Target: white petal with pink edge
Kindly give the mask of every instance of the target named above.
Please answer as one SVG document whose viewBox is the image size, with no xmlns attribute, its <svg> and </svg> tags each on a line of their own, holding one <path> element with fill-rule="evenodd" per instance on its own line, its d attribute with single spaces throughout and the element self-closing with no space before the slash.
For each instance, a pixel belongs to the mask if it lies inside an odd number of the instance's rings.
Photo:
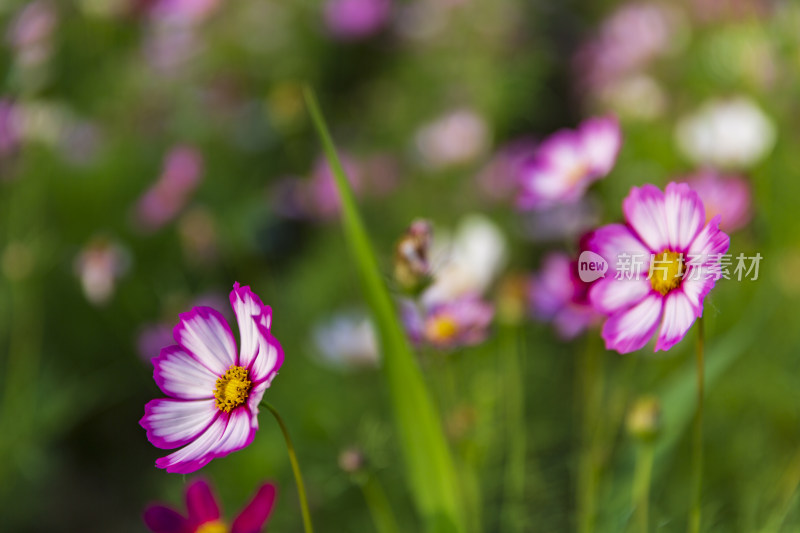
<svg viewBox="0 0 800 533">
<path fill-rule="evenodd" d="M 609 264 L 607 276 L 615 274 L 623 260 L 633 264 L 633 256 L 637 257 L 642 263 L 639 273 L 647 273 L 651 252 L 627 226 L 620 224 L 610 224 L 599 228 L 592 233 L 588 241 L 588 249 L 602 256 Z M 622 258 L 623 253 L 626 257 Z"/>
<path fill-rule="evenodd" d="M 629 279 L 615 279 L 611 276 L 595 282 L 589 290 L 589 299 L 593 307 L 604 314 L 612 314 L 636 304 L 645 298 L 652 291 L 651 282 L 644 277 Z"/>
<path fill-rule="evenodd" d="M 254 432 L 249 423 L 249 414 L 246 408 L 235 409 L 231 414 L 221 413 L 205 431 L 193 441 L 179 450 L 156 461 L 156 465 L 161 468 L 166 468 L 167 472 L 188 474 L 201 468 L 213 459 L 245 447 L 253 440 Z"/>
<path fill-rule="evenodd" d="M 703 306 L 703 302 L 705 297 L 715 285 L 715 281 L 714 277 L 704 277 L 711 274 L 707 272 L 701 272 L 699 276 L 691 267 L 687 272 L 687 274 L 681 283 L 680 290 L 686 297 L 688 301 L 695 311 L 696 316 L 702 316 Z"/>
<path fill-rule="evenodd" d="M 195 355 L 200 362 L 210 370 L 219 375 L 224 374 L 230 366 L 236 364 L 237 358 L 235 341 L 232 333 L 227 323 L 222 315 L 214 309 L 207 307 L 195 307 L 189 312 L 180 315 L 180 320 L 173 333 L 176 341 L 186 350 Z"/>
<path fill-rule="evenodd" d="M 702 202 L 697 193 L 691 190 L 686 183 L 669 183 L 665 191 L 664 200 L 669 246 L 672 251 L 686 252 L 705 222 L 705 210 Z"/>
<path fill-rule="evenodd" d="M 730 243 L 730 237 L 725 233 L 719 230 L 718 227 L 721 219 L 721 215 L 716 215 L 696 236 L 689 248 L 689 256 L 690 261 L 694 257 L 699 259 L 690 262 L 705 265 L 713 265 L 719 263 L 720 255 L 727 253 Z"/>
<path fill-rule="evenodd" d="M 689 298 L 681 290 L 672 290 L 665 298 L 663 309 L 663 320 L 655 351 L 664 350 L 668 350 L 683 338 L 698 316 Z"/>
<path fill-rule="evenodd" d="M 202 364 L 192 355 L 179 346 L 170 346 L 161 350 L 160 355 L 153 359 L 154 369 L 154 379 L 164 393 L 179 399 L 189 400 L 208 399 L 213 398 L 216 380 L 219 376 Z"/>
<path fill-rule="evenodd" d="M 284 356 L 282 348 L 280 344 L 264 326 L 259 325 L 258 328 L 259 335 L 258 340 L 259 350 L 250 370 L 251 380 L 255 383 L 265 382 L 270 383 L 277 373 L 283 362 Z"/>
<path fill-rule="evenodd" d="M 271 323 L 271 310 L 261 302 L 260 298 L 251 291 L 249 286 L 240 287 L 237 281 L 229 297 L 231 305 L 235 313 L 240 333 L 240 344 L 239 365 L 248 368 L 256 357 L 259 349 L 259 326 L 265 326 L 268 330 Z"/>
<path fill-rule="evenodd" d="M 664 196 L 661 190 L 654 186 L 648 184 L 638 188 L 634 186 L 623 202 L 623 211 L 627 221 L 644 244 L 653 252 L 658 253 L 667 248 L 669 241 Z"/>
<path fill-rule="evenodd" d="M 653 293 L 636 305 L 624 311 L 619 312 L 609 317 L 603 327 L 602 335 L 606 343 L 606 348 L 615 350 L 621 353 L 628 353 L 642 348 L 653 335 L 657 328 L 662 310 L 662 296 Z"/>
<path fill-rule="evenodd" d="M 156 446 L 163 449 L 175 448 L 187 444 L 204 432 L 215 419 L 219 412 L 212 400 L 187 401 L 168 399 L 156 399 L 149 402 L 145 408 L 145 416 L 141 419 L 140 424 L 147 432 L 148 439 Z"/>
</svg>

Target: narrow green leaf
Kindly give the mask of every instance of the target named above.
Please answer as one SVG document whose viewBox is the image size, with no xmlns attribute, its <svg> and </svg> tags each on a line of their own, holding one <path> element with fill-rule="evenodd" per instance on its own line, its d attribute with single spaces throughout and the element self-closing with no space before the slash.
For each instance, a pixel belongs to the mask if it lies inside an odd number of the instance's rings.
<svg viewBox="0 0 800 533">
<path fill-rule="evenodd" d="M 383 354 L 383 371 L 387 382 L 413 500 L 424 521 L 426 531 L 434 533 L 459 533 L 464 531 L 457 477 L 453 461 L 438 414 L 399 319 L 396 308 L 381 275 L 376 258 L 357 207 L 354 195 L 313 92 L 310 88 L 304 88 L 304 94 L 309 112 L 332 170 L 341 200 L 344 233 L 364 287 L 365 295 L 375 320 L 379 335 Z"/>
</svg>

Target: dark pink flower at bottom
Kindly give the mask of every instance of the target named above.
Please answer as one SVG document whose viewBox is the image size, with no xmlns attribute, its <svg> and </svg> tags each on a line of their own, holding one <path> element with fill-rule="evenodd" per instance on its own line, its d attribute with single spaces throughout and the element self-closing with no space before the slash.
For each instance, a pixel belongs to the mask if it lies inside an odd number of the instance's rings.
<svg viewBox="0 0 800 533">
<path fill-rule="evenodd" d="M 272 511 L 276 496 L 276 487 L 268 483 L 261 486 L 251 501 L 239 514 L 229 529 L 221 519 L 219 507 L 208 483 L 203 480 L 195 480 L 186 489 L 187 517 L 172 508 L 157 504 L 149 506 L 142 515 L 145 523 L 153 533 L 255 533 L 261 532 Z"/>
</svg>

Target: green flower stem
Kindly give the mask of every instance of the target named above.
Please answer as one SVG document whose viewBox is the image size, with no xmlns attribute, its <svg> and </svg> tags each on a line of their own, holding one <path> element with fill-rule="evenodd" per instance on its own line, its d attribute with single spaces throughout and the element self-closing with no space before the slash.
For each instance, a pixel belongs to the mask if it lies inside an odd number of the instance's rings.
<svg viewBox="0 0 800 533">
<path fill-rule="evenodd" d="M 282 418 L 274 406 L 263 400 L 260 405 L 264 407 L 270 411 L 280 427 L 284 437 L 290 461 L 297 487 L 305 533 L 313 533 L 313 527 L 309 510 L 305 488 L 295 450 L 287 428 Z"/>
<path fill-rule="evenodd" d="M 313 91 L 306 87 L 304 95 L 308 110 L 321 142 L 332 171 L 341 202 L 341 214 L 344 233 L 378 331 L 383 359 L 382 368 L 394 414 L 400 447 L 404 457 L 410 491 L 416 507 L 424 522 L 424 530 L 433 533 L 461 533 L 465 531 L 460 487 L 454 461 L 445 436 L 440 418 L 398 315 L 396 307 L 386 285 L 357 206 L 354 195 Z"/>
<path fill-rule="evenodd" d="M 649 529 L 649 500 L 655 448 L 652 442 L 641 442 L 638 446 L 633 485 L 633 500 L 636 528 L 641 533 L 647 533 Z"/>
<path fill-rule="evenodd" d="M 692 504 L 689 519 L 688 532 L 693 533 L 699 533 L 701 528 L 702 484 L 703 456 L 703 415 L 704 393 L 704 330 L 703 318 L 701 317 L 697 320 L 698 332 L 698 340 L 696 353 L 697 391 L 697 401 L 694 422 L 692 465 L 693 477 Z"/>
<path fill-rule="evenodd" d="M 522 369 L 519 328 L 511 325 L 504 325 L 501 331 L 503 352 L 502 357 L 504 391 L 505 401 L 507 442 L 503 513 L 504 531 L 515 532 L 523 532 L 525 525 L 525 512 L 526 446 L 524 395 L 524 377 Z"/>
<path fill-rule="evenodd" d="M 581 417 L 581 446 L 578 469 L 577 489 L 578 532 L 583 533 L 590 533 L 594 531 L 597 519 L 597 496 L 600 474 L 600 453 L 598 440 L 600 431 L 598 426 L 603 417 L 601 410 L 603 395 L 603 382 L 604 374 L 601 353 L 591 338 L 587 338 L 587 344 L 579 373 L 579 391 L 582 408 Z"/>
</svg>

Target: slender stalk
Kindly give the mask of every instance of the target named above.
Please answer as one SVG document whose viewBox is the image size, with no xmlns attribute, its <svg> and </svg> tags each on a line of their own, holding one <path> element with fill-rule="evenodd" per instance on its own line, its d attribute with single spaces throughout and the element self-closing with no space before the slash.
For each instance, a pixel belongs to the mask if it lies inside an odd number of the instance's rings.
<svg viewBox="0 0 800 533">
<path fill-rule="evenodd" d="M 633 499 L 635 518 L 637 529 L 640 533 L 647 533 L 649 529 L 649 500 L 654 454 L 654 446 L 652 442 L 641 442 L 638 447 L 636 464 L 633 485 Z"/>
<path fill-rule="evenodd" d="M 461 498 L 461 486 L 440 418 L 398 315 L 395 304 L 381 273 L 376 256 L 357 206 L 354 194 L 338 156 L 331 136 L 313 91 L 307 86 L 303 91 L 308 110 L 330 165 L 341 202 L 342 226 L 378 331 L 383 356 L 382 367 L 394 413 L 398 439 L 404 458 L 411 496 L 424 522 L 424 531 L 432 533 L 462 533 L 467 530 Z"/>
<path fill-rule="evenodd" d="M 378 533 L 399 533 L 400 531 L 389 501 L 383 488 L 379 481 L 375 475 L 370 475 L 361 483 L 359 483 L 369 510 Z"/>
<path fill-rule="evenodd" d="M 524 392 L 524 379 L 521 362 L 518 329 L 512 325 L 503 326 L 503 362 L 505 407 L 506 413 L 507 451 L 504 487 L 503 516 L 504 530 L 511 532 L 524 531 L 524 521 L 526 464 L 526 446 Z"/>
<path fill-rule="evenodd" d="M 263 400 L 260 405 L 264 407 L 270 411 L 278 423 L 284 436 L 285 441 L 297 487 L 305 533 L 313 533 L 313 528 L 307 500 L 305 488 L 295 450 L 287 428 L 282 418 L 274 406 Z"/>
<path fill-rule="evenodd" d="M 578 532 L 583 533 L 590 533 L 594 531 L 597 518 L 597 494 L 600 472 L 598 442 L 598 428 L 599 422 L 602 418 L 600 411 L 603 395 L 603 382 L 604 374 L 599 353 L 591 339 L 587 339 L 587 345 L 579 373 L 579 390 L 581 405 L 581 426 L 580 430 L 581 446 L 579 459 L 577 507 L 578 519 Z"/>
<path fill-rule="evenodd" d="M 701 528 L 702 482 L 703 458 L 703 433 L 702 429 L 704 396 L 704 337 L 703 318 L 701 317 L 697 320 L 698 328 L 698 339 L 696 355 L 697 373 L 697 393 L 698 393 L 694 423 L 692 463 L 693 477 L 692 505 L 689 517 L 689 523 L 688 532 L 693 533 L 699 533 Z"/>
</svg>

